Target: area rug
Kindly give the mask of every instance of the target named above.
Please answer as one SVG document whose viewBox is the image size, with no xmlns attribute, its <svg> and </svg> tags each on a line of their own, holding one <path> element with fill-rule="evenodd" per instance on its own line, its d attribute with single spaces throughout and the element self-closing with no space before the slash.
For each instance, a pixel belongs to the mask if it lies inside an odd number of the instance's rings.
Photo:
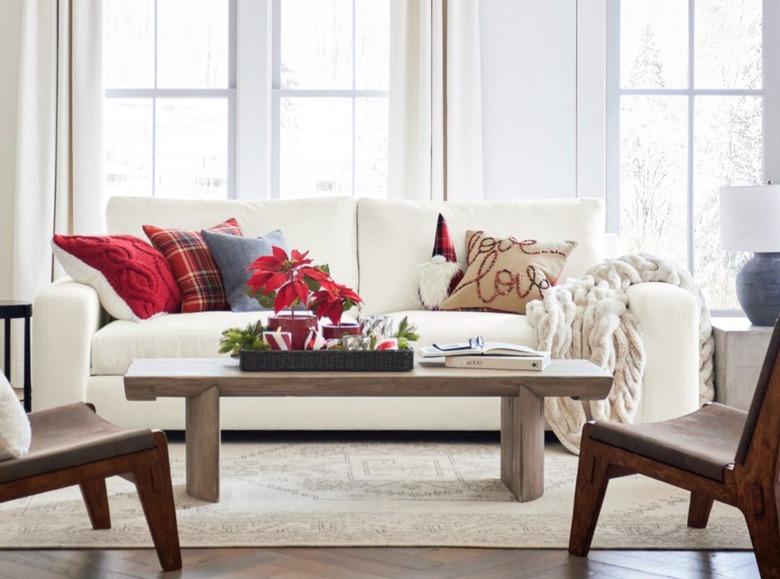
<svg viewBox="0 0 780 579">
<path fill-rule="evenodd" d="M 578 459 L 556 444 L 545 445 L 545 493 L 540 499 L 518 504 L 499 478 L 499 445 L 494 442 L 443 442 L 278 441 L 223 443 L 221 451 L 221 502 L 206 503 L 187 496 L 184 485 L 184 444 L 172 443 L 170 447 L 180 538 L 183 547 L 377 546 L 437 546 L 521 548 L 563 548 L 567 547 Z M 743 518 L 737 509 L 716 503 L 707 530 L 686 528 L 688 494 L 639 475 L 611 481 L 593 543 L 593 548 L 710 550 L 750 549 L 750 541 Z M 120 478 L 108 479 L 113 529 L 105 531 L 92 531 L 77 487 L 0 505 L 0 545 L 5 548 L 122 548 L 151 547 L 151 541 L 133 485 Z"/>
</svg>

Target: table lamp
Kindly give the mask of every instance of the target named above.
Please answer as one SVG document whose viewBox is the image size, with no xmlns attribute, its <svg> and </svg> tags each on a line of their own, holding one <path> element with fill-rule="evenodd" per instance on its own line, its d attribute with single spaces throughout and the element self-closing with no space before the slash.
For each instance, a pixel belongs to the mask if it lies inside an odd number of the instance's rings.
<svg viewBox="0 0 780 579">
<path fill-rule="evenodd" d="M 753 252 L 754 256 L 745 263 L 738 273 L 736 279 L 737 298 L 745 314 L 752 324 L 758 326 L 773 326 L 780 312 L 780 185 L 769 185 L 762 186 L 721 187 L 719 192 L 721 244 L 722 248 L 728 250 Z"/>
</svg>

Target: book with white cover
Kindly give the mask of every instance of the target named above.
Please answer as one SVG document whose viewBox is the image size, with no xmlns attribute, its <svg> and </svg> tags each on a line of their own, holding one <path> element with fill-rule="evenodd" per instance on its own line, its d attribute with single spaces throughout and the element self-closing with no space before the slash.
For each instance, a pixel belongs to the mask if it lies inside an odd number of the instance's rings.
<svg viewBox="0 0 780 579">
<path fill-rule="evenodd" d="M 418 348 L 417 352 L 422 358 L 441 357 L 482 356 L 488 355 L 493 356 L 524 357 L 538 357 L 543 355 L 544 353 L 523 345 L 501 342 L 486 342 L 480 337 L 470 339 L 466 342 L 439 345 L 435 343 L 431 346 Z"/>
<path fill-rule="evenodd" d="M 551 361 L 551 356 L 550 352 L 539 352 L 540 356 L 493 356 L 489 355 L 473 356 L 454 356 L 445 358 L 445 367 L 487 369 L 528 370 L 537 371 L 541 371 L 549 365 Z"/>
</svg>

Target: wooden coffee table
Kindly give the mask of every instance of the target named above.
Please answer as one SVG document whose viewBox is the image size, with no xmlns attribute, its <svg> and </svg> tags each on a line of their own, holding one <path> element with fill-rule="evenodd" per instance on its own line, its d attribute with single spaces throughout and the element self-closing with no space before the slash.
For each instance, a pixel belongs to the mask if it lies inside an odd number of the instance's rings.
<svg viewBox="0 0 780 579">
<path fill-rule="evenodd" d="M 584 400 L 606 398 L 612 385 L 612 375 L 590 362 L 583 360 L 554 360 L 543 372 L 454 368 L 445 368 L 443 364 L 417 363 L 410 372 L 241 372 L 237 361 L 225 358 L 208 359 L 137 359 L 132 362 L 124 378 L 127 400 L 155 400 L 159 397 L 186 397 L 186 473 L 188 494 L 201 500 L 218 502 L 219 495 L 220 397 L 300 396 L 437 397 L 501 397 L 501 478 L 518 501 L 525 502 L 543 495 L 544 441 L 543 401 L 545 396 L 566 396 Z"/>
</svg>

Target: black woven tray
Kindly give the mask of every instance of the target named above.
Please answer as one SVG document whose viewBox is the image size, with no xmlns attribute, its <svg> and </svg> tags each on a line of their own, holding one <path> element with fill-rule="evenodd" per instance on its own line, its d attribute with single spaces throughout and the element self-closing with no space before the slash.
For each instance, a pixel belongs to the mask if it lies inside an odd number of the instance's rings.
<svg viewBox="0 0 780 579">
<path fill-rule="evenodd" d="M 245 371 L 272 371 L 295 372 L 320 371 L 363 372 L 396 372 L 412 370 L 414 365 L 414 350 L 399 350 L 395 351 L 385 350 L 331 350 L 277 351 L 264 350 L 266 351 L 241 351 L 240 356 L 240 370 Z"/>
</svg>

